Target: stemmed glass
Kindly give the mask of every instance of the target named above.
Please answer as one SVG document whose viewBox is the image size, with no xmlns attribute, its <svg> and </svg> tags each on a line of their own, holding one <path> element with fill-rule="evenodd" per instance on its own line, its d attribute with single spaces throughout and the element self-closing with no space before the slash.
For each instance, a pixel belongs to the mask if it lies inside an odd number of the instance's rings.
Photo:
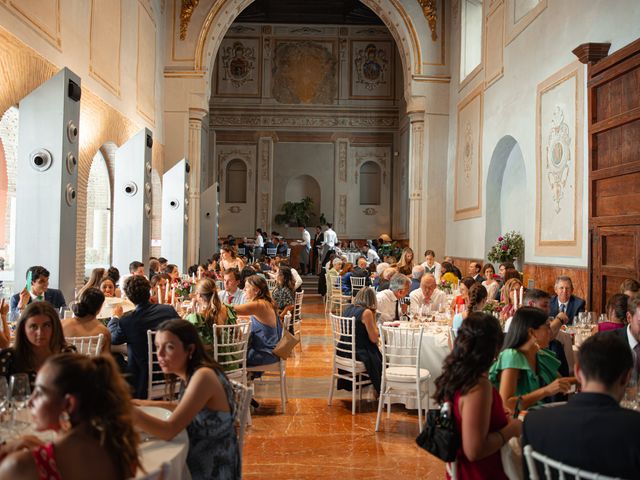
<svg viewBox="0 0 640 480">
<path fill-rule="evenodd" d="M 10 385 L 11 399 L 14 409 L 14 428 L 17 423 L 16 419 L 20 413 L 26 409 L 27 404 L 30 394 L 30 383 L 28 374 L 24 373 L 18 373 L 20 374 L 15 374 L 10 377 Z"/>
<path fill-rule="evenodd" d="M 2 436 L 4 440 L 9 436 L 11 427 L 8 422 L 11 418 L 11 409 L 10 392 L 8 382 L 4 376 L 0 376 L 0 420 L 2 427 L 3 432 Z M 5 428 L 9 431 L 4 433 Z"/>
</svg>

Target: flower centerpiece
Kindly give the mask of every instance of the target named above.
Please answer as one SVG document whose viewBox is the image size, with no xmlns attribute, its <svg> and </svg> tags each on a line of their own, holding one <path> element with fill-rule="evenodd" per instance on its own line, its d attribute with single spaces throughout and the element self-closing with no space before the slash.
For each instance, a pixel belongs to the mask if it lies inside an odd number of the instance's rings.
<svg viewBox="0 0 640 480">
<path fill-rule="evenodd" d="M 498 263 L 509 261 L 513 262 L 517 259 L 521 259 L 524 253 L 524 241 L 522 236 L 519 232 L 511 231 L 498 237 L 496 244 L 491 249 L 488 253 L 487 257 L 491 262 Z"/>
<path fill-rule="evenodd" d="M 448 294 L 452 293 L 453 286 L 452 282 L 445 280 L 440 280 L 442 281 L 438 284 L 438 288 Z"/>
<path fill-rule="evenodd" d="M 190 279 L 182 279 L 173 284 L 173 286 L 175 289 L 175 298 L 179 298 L 183 300 L 189 299 L 189 297 L 193 285 Z"/>
<path fill-rule="evenodd" d="M 488 301 L 484 306 L 482 310 L 485 313 L 487 313 L 496 317 L 498 317 L 505 305 L 506 304 L 502 302 Z"/>
</svg>

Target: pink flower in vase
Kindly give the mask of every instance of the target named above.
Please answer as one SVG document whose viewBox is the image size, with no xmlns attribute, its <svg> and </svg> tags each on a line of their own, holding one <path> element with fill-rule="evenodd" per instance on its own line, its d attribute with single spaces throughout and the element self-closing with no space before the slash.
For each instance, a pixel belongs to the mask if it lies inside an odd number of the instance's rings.
<svg viewBox="0 0 640 480">
<path fill-rule="evenodd" d="M 501 248 L 502 251 L 506 251 L 508 250 L 508 246 L 506 245 L 502 245 Z"/>
<path fill-rule="evenodd" d="M 501 236 L 499 236 L 498 239 L 499 242 L 501 242 L 505 239 Z"/>
</svg>

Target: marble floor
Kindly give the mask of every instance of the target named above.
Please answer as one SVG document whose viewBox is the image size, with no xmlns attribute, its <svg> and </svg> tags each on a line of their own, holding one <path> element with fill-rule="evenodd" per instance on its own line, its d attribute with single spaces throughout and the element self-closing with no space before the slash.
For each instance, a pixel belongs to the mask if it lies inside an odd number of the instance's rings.
<svg viewBox="0 0 640 480">
<path fill-rule="evenodd" d="M 245 439 L 243 462 L 243 478 L 268 479 L 359 479 L 363 478 L 372 479 L 437 479 L 444 478 L 444 463 L 415 446 L 415 438 L 418 432 L 417 413 L 394 405 L 390 418 L 383 417 L 380 432 L 374 432 L 377 404 L 371 394 L 364 396 L 355 416 L 351 415 L 351 392 L 336 392 L 332 406 L 327 406 L 327 400 L 332 354 L 330 325 L 324 320 L 324 312 L 320 297 L 305 299 L 303 307 L 302 348 L 296 347 L 295 353 L 287 362 L 288 391 L 289 397 L 286 414 L 281 414 L 278 385 L 257 385 L 255 395 L 261 406 L 253 413 L 253 421 Z"/>
</svg>

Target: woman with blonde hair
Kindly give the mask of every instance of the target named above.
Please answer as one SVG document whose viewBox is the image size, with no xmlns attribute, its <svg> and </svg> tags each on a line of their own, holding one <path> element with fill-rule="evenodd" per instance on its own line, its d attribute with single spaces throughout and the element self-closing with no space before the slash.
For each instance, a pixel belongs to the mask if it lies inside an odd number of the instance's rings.
<svg viewBox="0 0 640 480">
<path fill-rule="evenodd" d="M 197 282 L 195 289 L 195 295 L 194 299 L 196 311 L 188 314 L 184 319 L 195 325 L 205 345 L 213 345 L 213 324 L 220 325 L 236 324 L 237 317 L 233 307 L 224 304 L 220 301 L 216 281 L 210 278 L 203 278 Z"/>
<path fill-rule="evenodd" d="M 106 270 L 103 268 L 94 268 L 88 280 L 78 293 L 78 299 L 81 294 L 85 291 L 90 288 L 100 288 L 100 285 L 103 279 L 106 275 Z"/>
<path fill-rule="evenodd" d="M 510 278 L 505 283 L 501 290 L 501 297 L 500 301 L 505 304 L 500 313 L 500 320 L 503 322 L 513 316 L 517 308 L 514 302 L 514 293 L 519 300 L 519 290 L 523 285 L 520 279 L 516 278 Z"/>
<path fill-rule="evenodd" d="M 4 459 L 0 465 L 0 478 L 23 479 L 34 479 L 91 478 L 95 480 L 122 480 L 133 477 L 140 466 L 138 448 L 140 440 L 139 433 L 133 428 L 132 409 L 128 386 L 113 360 L 108 356 L 89 357 L 75 354 L 63 354 L 49 357 L 38 372 L 34 390 L 28 403 L 35 429 L 39 431 L 54 430 L 57 434 L 53 442 L 44 444 L 34 437 L 24 437 L 2 445 L 0 455 Z"/>
<path fill-rule="evenodd" d="M 398 268 L 399 273 L 409 276 L 412 274 L 412 270 L 414 265 L 414 253 L 412 249 L 406 246 L 402 251 L 401 256 L 399 261 L 396 265 L 396 268 Z"/>
</svg>

